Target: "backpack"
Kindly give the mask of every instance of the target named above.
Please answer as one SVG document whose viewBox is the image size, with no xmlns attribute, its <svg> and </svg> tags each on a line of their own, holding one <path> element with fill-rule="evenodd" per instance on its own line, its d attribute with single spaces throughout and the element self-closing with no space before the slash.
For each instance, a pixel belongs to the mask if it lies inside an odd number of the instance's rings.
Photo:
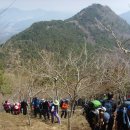
<svg viewBox="0 0 130 130">
<path fill-rule="evenodd" d="M 18 110 L 19 108 L 16 104 L 14 107 L 15 110 Z"/>
<path fill-rule="evenodd" d="M 102 103 L 98 100 L 94 100 L 90 102 L 90 106 L 94 109 L 96 109 L 102 106 Z"/>
<path fill-rule="evenodd" d="M 93 114 L 94 115 L 96 114 L 92 112 L 95 112 L 93 111 L 102 106 L 102 103 L 101 102 L 97 100 L 94 100 L 89 102 L 85 105 L 84 109 L 86 120 L 90 120 L 88 119 L 92 117 Z M 92 115 L 90 114 L 91 112 L 92 114 Z"/>
<path fill-rule="evenodd" d="M 4 108 L 5 110 L 9 110 L 10 109 L 10 105 L 6 103 L 5 105 L 4 103 Z"/>
<path fill-rule="evenodd" d="M 50 112 L 52 112 L 52 107 L 54 107 L 54 111 L 57 111 L 58 110 L 58 106 L 57 106 L 53 104 L 52 103 L 49 109 L 50 109 Z"/>
<path fill-rule="evenodd" d="M 127 114 L 128 107 L 126 106 L 124 105 L 126 104 L 122 104 L 117 110 L 116 119 L 118 125 L 120 125 L 118 126 L 122 125 L 120 126 L 129 125 L 129 121 L 128 120 L 130 119 L 126 117 L 128 116 L 129 117 Z"/>
<path fill-rule="evenodd" d="M 105 101 L 103 106 L 106 108 L 106 112 L 108 112 L 111 116 L 112 112 L 112 102 L 109 100 L 107 100 Z"/>
<path fill-rule="evenodd" d="M 68 109 L 68 104 L 67 103 L 63 103 L 61 108 L 64 109 Z"/>
</svg>

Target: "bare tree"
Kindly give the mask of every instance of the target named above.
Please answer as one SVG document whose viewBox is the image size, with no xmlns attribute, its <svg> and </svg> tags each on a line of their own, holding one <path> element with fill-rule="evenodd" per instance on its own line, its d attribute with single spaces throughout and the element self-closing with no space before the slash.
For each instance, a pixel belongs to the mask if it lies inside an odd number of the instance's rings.
<svg viewBox="0 0 130 130">
<path fill-rule="evenodd" d="M 126 94 L 128 90 L 129 84 L 130 84 L 128 78 L 129 80 L 129 76 L 130 68 L 129 69 L 130 60 L 128 56 L 129 55 L 123 55 L 126 54 L 130 53 L 129 49 L 126 46 L 125 48 L 126 44 L 128 47 L 128 44 L 130 40 L 130 39 L 128 39 L 124 41 L 119 40 L 118 36 L 115 33 L 112 29 L 110 25 L 107 26 L 105 25 L 100 21 L 96 18 L 95 19 L 97 23 L 98 28 L 101 28 L 110 33 L 114 39 L 117 45 L 118 49 L 124 52 L 124 54 L 121 53 L 116 50 L 116 52 L 114 49 L 113 53 L 114 51 L 114 56 L 110 58 L 114 59 L 113 60 L 113 65 L 115 66 L 112 66 L 111 71 L 109 69 L 109 75 L 111 78 L 111 82 L 116 85 L 116 89 L 115 91 L 119 92 L 123 95 L 126 96 Z M 108 63 L 109 65 L 111 60 L 109 58 L 109 63 Z"/>
</svg>

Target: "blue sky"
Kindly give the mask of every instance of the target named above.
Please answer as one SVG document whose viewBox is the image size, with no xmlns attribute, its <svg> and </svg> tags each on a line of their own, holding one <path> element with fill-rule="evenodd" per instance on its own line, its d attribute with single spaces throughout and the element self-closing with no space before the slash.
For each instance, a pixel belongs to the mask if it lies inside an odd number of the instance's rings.
<svg viewBox="0 0 130 130">
<path fill-rule="evenodd" d="M 39 9 L 47 10 L 52 11 L 58 11 L 65 12 L 76 13 L 83 9 L 84 8 L 94 3 L 99 3 L 103 5 L 107 5 L 114 11 L 118 14 L 120 14 L 126 12 L 130 10 L 130 0 L 16 0 L 16 1 L 13 5 L 12 7 L 14 7 L 26 10 Z M 0 8 L 5 8 L 9 6 L 14 0 L 0 0 Z"/>
</svg>

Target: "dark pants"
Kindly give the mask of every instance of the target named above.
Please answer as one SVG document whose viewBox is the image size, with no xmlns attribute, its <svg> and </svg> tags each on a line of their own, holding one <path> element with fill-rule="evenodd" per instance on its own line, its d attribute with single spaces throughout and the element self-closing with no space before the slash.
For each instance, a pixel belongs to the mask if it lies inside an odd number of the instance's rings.
<svg viewBox="0 0 130 130">
<path fill-rule="evenodd" d="M 23 108 L 23 115 L 26 115 L 27 113 L 27 107 Z"/>
<path fill-rule="evenodd" d="M 62 119 L 63 115 L 65 119 L 67 116 L 67 108 L 66 110 L 62 110 L 61 117 Z"/>
<path fill-rule="evenodd" d="M 103 130 L 99 127 L 97 126 L 92 126 L 91 129 L 94 130 Z"/>
<path fill-rule="evenodd" d="M 34 116 L 37 117 L 37 115 L 39 112 L 39 108 L 35 107 L 34 110 Z"/>
<path fill-rule="evenodd" d="M 112 130 L 114 122 L 114 116 L 111 116 L 108 123 L 108 126 L 107 130 Z"/>
<path fill-rule="evenodd" d="M 119 122 L 118 124 L 117 122 L 117 130 L 129 130 L 127 126 L 127 124 L 123 124 L 123 122 Z"/>
<path fill-rule="evenodd" d="M 39 109 L 39 118 L 41 118 L 43 114 L 42 111 L 42 109 Z"/>
<path fill-rule="evenodd" d="M 12 111 L 9 109 L 4 110 L 7 112 L 5 113 L 10 113 Z"/>
<path fill-rule="evenodd" d="M 101 130 L 107 130 L 108 126 L 107 122 L 106 124 L 105 122 L 104 125 L 103 125 Z"/>
<path fill-rule="evenodd" d="M 49 121 L 50 117 L 49 110 L 45 109 L 43 109 L 42 112 L 43 115 L 45 120 L 48 118 Z M 47 117 L 47 118 L 46 119 L 46 117 Z"/>
</svg>

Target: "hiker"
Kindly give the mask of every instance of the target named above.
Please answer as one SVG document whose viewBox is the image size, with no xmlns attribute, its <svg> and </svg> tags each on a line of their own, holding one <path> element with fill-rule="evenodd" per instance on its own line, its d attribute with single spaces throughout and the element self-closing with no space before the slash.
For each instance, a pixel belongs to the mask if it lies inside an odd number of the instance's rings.
<svg viewBox="0 0 130 130">
<path fill-rule="evenodd" d="M 89 110 L 89 106 L 88 103 L 90 103 L 86 101 L 83 107 L 83 113 L 82 113 L 86 118 L 87 116 L 87 114 Z"/>
<path fill-rule="evenodd" d="M 109 122 L 110 116 L 106 111 L 106 108 L 102 106 L 102 103 L 98 100 L 94 100 L 89 102 L 88 102 L 85 107 L 86 120 L 87 120 L 92 130 L 106 130 L 106 124 Z"/>
<path fill-rule="evenodd" d="M 11 105 L 9 101 L 7 99 L 3 105 L 4 109 L 6 112 L 6 113 L 10 113 L 11 111 Z"/>
<path fill-rule="evenodd" d="M 98 116 L 97 120 L 98 118 L 97 123 L 98 124 L 96 124 L 99 130 L 107 130 L 107 125 L 110 119 L 110 115 L 109 115 L 107 111 L 106 113 L 106 108 L 105 107 L 102 107 L 97 109 L 98 111 L 98 115 L 96 116 Z"/>
<path fill-rule="evenodd" d="M 24 99 L 21 103 L 21 110 L 24 116 L 25 115 L 27 114 L 27 109 L 28 105 L 26 101 Z"/>
<path fill-rule="evenodd" d="M 14 109 L 13 111 L 14 107 L 14 103 L 11 103 L 11 114 L 13 114 L 13 113 Z"/>
<path fill-rule="evenodd" d="M 98 107 L 99 109 L 102 105 L 101 102 L 97 100 L 92 100 L 94 101 L 90 101 L 87 105 L 85 110 L 86 114 L 86 119 L 88 122 L 92 130 L 99 130 L 99 126 L 98 124 L 99 120 L 98 122 L 99 117 L 98 119 L 99 114 L 99 110 Z"/>
<path fill-rule="evenodd" d="M 62 105 L 65 100 L 63 99 L 61 99 L 59 105 L 61 109 L 62 107 Z"/>
<path fill-rule="evenodd" d="M 82 106 L 83 107 L 85 103 L 85 100 L 81 98 L 80 97 L 77 101 L 77 106 Z"/>
<path fill-rule="evenodd" d="M 62 109 L 61 118 L 64 116 L 65 119 L 67 116 L 67 111 L 69 107 L 69 103 L 67 99 L 64 101 L 63 102 L 61 108 Z"/>
<path fill-rule="evenodd" d="M 72 107 L 72 111 L 74 115 L 76 109 L 77 103 L 76 99 L 73 106 Z"/>
<path fill-rule="evenodd" d="M 114 97 L 113 93 L 109 92 L 107 95 L 107 99 L 105 99 L 102 103 L 103 105 L 106 109 L 106 111 L 110 116 L 109 122 L 106 124 L 107 126 L 106 125 L 107 129 L 105 130 L 112 130 L 114 122 L 114 117 L 117 106 L 115 100 L 114 102 L 113 95 Z"/>
<path fill-rule="evenodd" d="M 43 109 L 43 103 L 44 99 L 41 99 L 39 102 L 39 118 L 42 118 L 43 112 L 42 113 Z"/>
<path fill-rule="evenodd" d="M 17 101 L 14 105 L 13 111 L 15 115 L 16 115 L 20 114 L 21 106 L 22 105 L 18 102 Z"/>
<path fill-rule="evenodd" d="M 34 112 L 34 116 L 37 117 L 37 115 L 39 112 L 39 100 L 36 96 L 34 99 L 33 97 L 32 104 Z"/>
<path fill-rule="evenodd" d="M 115 129 L 118 130 L 130 130 L 130 105 L 128 106 L 127 106 L 124 104 L 123 104 L 118 108 L 116 116 L 116 120 Z"/>
<path fill-rule="evenodd" d="M 49 102 L 46 100 L 42 99 L 43 103 L 42 101 L 42 114 L 46 122 L 47 119 L 50 120 L 49 107 L 50 109 Z"/>
<path fill-rule="evenodd" d="M 60 118 L 58 114 L 58 111 L 59 101 L 57 100 L 56 99 L 50 107 L 51 117 L 51 122 L 54 123 L 54 117 L 56 117 L 59 124 L 61 123 Z"/>
</svg>

